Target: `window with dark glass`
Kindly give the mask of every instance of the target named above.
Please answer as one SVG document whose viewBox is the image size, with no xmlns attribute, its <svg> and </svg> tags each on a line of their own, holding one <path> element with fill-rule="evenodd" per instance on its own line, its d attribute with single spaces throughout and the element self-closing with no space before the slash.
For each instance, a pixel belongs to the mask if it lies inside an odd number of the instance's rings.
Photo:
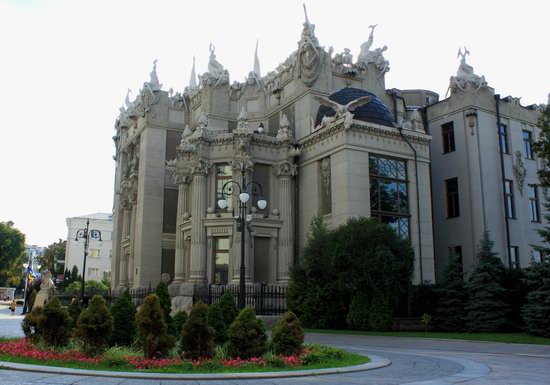
<svg viewBox="0 0 550 385">
<path fill-rule="evenodd" d="M 533 159 L 532 142 L 532 133 L 531 131 L 523 130 L 522 133 L 523 137 L 524 151 L 524 155 L 526 159 Z"/>
<path fill-rule="evenodd" d="M 515 206 L 514 202 L 513 185 L 513 181 L 511 180 L 505 180 L 505 191 L 504 191 L 506 206 L 506 217 L 512 219 L 516 218 L 515 217 Z"/>
<path fill-rule="evenodd" d="M 517 246 L 510 246 L 509 250 L 510 256 L 510 264 L 511 262 L 510 268 L 520 269 L 519 256 L 519 247 Z"/>
<path fill-rule="evenodd" d="M 225 237 L 215 237 L 214 248 L 213 252 L 214 254 L 214 284 L 227 284 L 228 282 L 229 251 L 229 238 Z"/>
<path fill-rule="evenodd" d="M 530 220 L 533 222 L 540 222 L 540 216 L 539 201 L 538 190 L 537 186 L 529 185 L 528 187 L 528 191 L 530 210 Z"/>
<path fill-rule="evenodd" d="M 217 205 L 218 200 L 222 199 L 222 195 L 223 187 L 226 183 L 232 179 L 232 171 L 230 165 L 225 163 L 223 164 L 216 164 L 216 206 L 219 210 L 218 203 Z M 226 196 L 225 198 L 228 206 L 225 210 L 229 210 L 231 207 L 232 201 L 231 197 Z"/>
<path fill-rule="evenodd" d="M 447 213 L 447 218 L 452 218 L 460 216 L 459 201 L 458 180 L 457 178 L 453 178 L 445 181 L 446 191 Z"/>
<path fill-rule="evenodd" d="M 388 158 L 375 155 L 370 155 L 369 160 L 370 191 L 371 217 L 377 218 L 383 223 L 387 224 L 395 230 L 400 237 L 405 239 L 409 238 L 409 219 L 408 182 L 406 168 L 406 162 L 403 160 Z"/>
<path fill-rule="evenodd" d="M 444 124 L 441 126 L 442 131 L 443 147 L 443 152 L 446 153 L 455 151 L 455 143 L 454 130 L 454 126 L 453 122 L 449 122 Z"/>
<path fill-rule="evenodd" d="M 500 148 L 503 153 L 509 153 L 508 142 L 507 127 L 504 123 L 499 126 L 499 136 Z"/>
</svg>

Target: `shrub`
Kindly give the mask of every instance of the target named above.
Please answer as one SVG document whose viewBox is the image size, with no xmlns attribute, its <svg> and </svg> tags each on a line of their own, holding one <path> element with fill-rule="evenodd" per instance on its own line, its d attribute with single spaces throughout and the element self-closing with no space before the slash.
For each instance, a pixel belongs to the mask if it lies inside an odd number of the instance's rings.
<svg viewBox="0 0 550 385">
<path fill-rule="evenodd" d="M 371 330 L 376 331 L 386 331 L 391 329 L 392 321 L 392 310 L 390 305 L 385 297 L 382 293 L 375 292 L 372 302 L 368 312 L 368 323 Z"/>
<path fill-rule="evenodd" d="M 65 307 L 62 307 L 57 297 L 52 297 L 43 307 L 40 315 L 38 318 L 37 326 L 40 331 L 41 337 L 47 344 L 55 346 L 63 346 L 69 341 L 71 320 L 68 311 Z"/>
<path fill-rule="evenodd" d="M 111 313 L 113 317 L 113 332 L 109 341 L 109 345 L 131 346 L 134 340 L 136 333 L 136 325 L 135 318 L 136 310 L 129 293 L 127 289 L 121 297 L 114 302 L 111 308 Z"/>
<path fill-rule="evenodd" d="M 435 312 L 434 321 L 435 328 L 445 331 L 460 331 L 464 329 L 465 325 L 465 321 L 464 316 L 467 297 L 467 293 L 463 277 L 464 277 L 461 258 L 458 254 L 451 252 L 448 257 L 447 265 L 445 267 L 441 284 L 438 288 L 438 306 Z"/>
<path fill-rule="evenodd" d="M 267 337 L 264 324 L 261 320 L 257 318 L 254 311 L 251 307 L 247 306 L 242 310 L 234 321 L 230 326 L 228 332 L 228 352 L 231 357 L 239 357 L 244 359 L 262 356 L 267 350 Z"/>
<path fill-rule="evenodd" d="M 182 350 L 182 354 L 192 359 L 203 358 L 208 358 L 212 357 L 213 351 L 213 338 L 215 332 L 213 328 L 209 326 L 207 321 L 208 305 L 199 302 L 198 304 L 194 305 L 188 318 L 183 327 L 181 335 L 180 346 Z"/>
<path fill-rule="evenodd" d="M 224 324 L 225 324 L 227 328 L 231 325 L 240 312 L 236 305 L 234 298 L 228 290 L 221 297 L 219 302 L 224 320 Z"/>
<path fill-rule="evenodd" d="M 546 262 L 542 262 L 528 269 L 527 274 L 527 281 L 532 290 L 527 296 L 527 304 L 523 306 L 522 312 L 527 328 L 528 333 L 531 334 L 550 338 L 550 263 Z"/>
<path fill-rule="evenodd" d="M 166 357 L 170 349 L 174 346 L 175 342 L 174 338 L 168 335 L 166 324 L 164 318 L 164 314 L 160 306 L 159 299 L 156 294 L 151 294 L 145 298 L 143 305 L 140 308 L 136 315 L 136 324 L 137 322 L 139 340 L 143 350 L 144 356 L 148 358 L 161 357 Z"/>
<path fill-rule="evenodd" d="M 188 315 L 186 311 L 182 310 L 180 310 L 174 315 L 173 319 L 175 334 L 179 336 L 181 334 L 183 326 L 187 320 L 188 319 Z"/>
<path fill-rule="evenodd" d="M 85 292 L 88 296 L 99 295 L 104 296 L 109 292 L 109 288 L 100 282 L 92 280 L 86 280 L 85 283 Z M 81 290 L 81 281 L 77 281 L 72 283 L 65 288 L 65 294 L 70 295 L 76 295 L 80 296 Z"/>
<path fill-rule="evenodd" d="M 344 355 L 344 351 L 338 348 L 327 346 L 322 346 L 317 344 L 307 346 L 307 352 L 302 358 L 303 364 L 306 365 L 314 364 L 330 360 L 338 360 L 342 359 Z"/>
<path fill-rule="evenodd" d="M 107 342 L 113 331 L 113 318 L 106 302 L 101 296 L 95 295 L 90 302 L 89 306 L 83 310 L 78 319 L 77 324 L 76 336 L 83 342 L 84 349 L 90 354 L 96 354 L 100 352 L 107 346 Z"/>
<path fill-rule="evenodd" d="M 173 320 L 170 314 L 171 312 L 171 301 L 169 293 L 168 288 L 165 282 L 160 282 L 155 289 L 155 293 L 159 298 L 160 305 L 162 309 L 164 314 L 164 318 L 167 326 L 167 330 L 168 334 L 173 335 L 175 334 L 175 330 Z"/>
<path fill-rule="evenodd" d="M 29 299 L 27 306 L 27 309 L 30 310 L 32 309 L 37 295 L 37 291 L 34 289 L 33 289 L 30 294 Z"/>
<path fill-rule="evenodd" d="M 296 315 L 290 311 L 289 311 L 284 314 L 282 318 L 277 321 L 272 331 L 272 344 L 275 354 L 287 356 L 294 355 L 298 355 L 302 350 L 302 346 L 304 339 L 304 332 Z"/>
<path fill-rule="evenodd" d="M 22 322 L 22 328 L 26 338 L 31 338 L 34 342 L 38 342 L 40 338 L 40 331 L 38 327 L 38 320 L 42 312 L 42 308 L 37 308 L 26 314 Z"/>
<path fill-rule="evenodd" d="M 71 328 L 76 328 L 78 319 L 82 311 L 79 301 L 75 298 L 73 298 L 68 308 L 69 314 L 71 318 L 72 322 L 71 323 Z"/>
<path fill-rule="evenodd" d="M 364 292 L 360 291 L 353 298 L 351 302 L 349 311 L 347 317 L 347 323 L 350 328 L 358 330 L 370 330 L 368 320 L 368 316 L 369 302 L 368 296 Z"/>
<path fill-rule="evenodd" d="M 227 329 L 228 325 L 225 324 L 223 314 L 219 303 L 214 303 L 208 307 L 207 318 L 208 325 L 212 327 L 215 331 L 214 338 L 214 342 L 219 345 L 224 344 L 227 340 Z"/>
</svg>

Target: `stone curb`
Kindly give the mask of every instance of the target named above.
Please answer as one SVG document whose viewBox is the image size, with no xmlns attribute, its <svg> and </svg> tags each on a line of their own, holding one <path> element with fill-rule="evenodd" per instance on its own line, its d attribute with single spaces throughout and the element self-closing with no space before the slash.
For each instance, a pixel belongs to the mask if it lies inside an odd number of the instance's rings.
<svg viewBox="0 0 550 385">
<path fill-rule="evenodd" d="M 59 367 L 24 364 L 0 361 L 0 368 L 22 371 L 53 374 L 104 377 L 135 379 L 185 380 L 217 380 L 256 379 L 282 378 L 295 377 L 313 376 L 348 373 L 377 369 L 391 365 L 391 360 L 378 356 L 374 356 L 368 355 L 371 361 L 365 364 L 347 367 L 305 370 L 273 372 L 245 373 L 214 373 L 192 374 L 166 373 L 125 372 L 90 370 Z"/>
</svg>

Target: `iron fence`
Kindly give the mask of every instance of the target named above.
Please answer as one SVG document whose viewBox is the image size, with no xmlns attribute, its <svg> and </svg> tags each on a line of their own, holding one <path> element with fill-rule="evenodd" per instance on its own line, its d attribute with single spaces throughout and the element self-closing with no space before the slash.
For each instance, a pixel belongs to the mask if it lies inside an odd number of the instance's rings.
<svg viewBox="0 0 550 385">
<path fill-rule="evenodd" d="M 254 308 L 257 315 L 281 315 L 287 311 L 287 286 L 283 285 L 254 284 L 252 285 L 246 285 L 245 298 L 245 305 Z M 238 300 L 239 290 L 239 285 L 217 285 L 213 284 L 207 285 L 202 285 L 196 284 L 194 287 L 193 304 L 200 302 L 210 305 L 218 302 L 224 293 L 228 291 L 234 298 L 236 305 Z"/>
</svg>

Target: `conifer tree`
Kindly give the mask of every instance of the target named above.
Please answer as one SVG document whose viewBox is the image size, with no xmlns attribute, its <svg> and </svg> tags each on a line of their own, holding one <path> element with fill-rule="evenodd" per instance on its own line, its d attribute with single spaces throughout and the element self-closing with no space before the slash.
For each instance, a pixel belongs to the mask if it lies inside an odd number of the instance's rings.
<svg viewBox="0 0 550 385">
<path fill-rule="evenodd" d="M 247 305 L 239 314 L 229 328 L 228 333 L 228 352 L 230 356 L 246 359 L 253 357 L 261 357 L 267 350 L 267 337 L 263 321 L 257 318 L 254 309 Z"/>
<path fill-rule="evenodd" d="M 221 297 L 219 302 L 226 327 L 228 328 L 238 315 L 240 310 L 236 306 L 234 298 L 228 290 Z"/>
<path fill-rule="evenodd" d="M 213 349 L 213 338 L 215 332 L 213 328 L 209 326 L 207 321 L 208 305 L 199 302 L 198 304 L 194 305 L 186 322 L 183 327 L 181 335 L 180 345 L 182 349 L 182 354 L 192 359 L 203 358 L 208 358 L 212 357 Z"/>
<path fill-rule="evenodd" d="M 180 336 L 182 331 L 183 326 L 187 320 L 188 319 L 188 315 L 186 311 L 184 310 L 180 310 L 174 315 L 173 320 L 175 332 L 176 336 Z"/>
<path fill-rule="evenodd" d="M 109 345 L 131 346 L 134 340 L 136 333 L 136 322 L 135 320 L 136 308 L 132 301 L 131 297 L 128 290 L 126 290 L 121 297 L 114 302 L 111 308 L 111 312 L 113 316 L 113 332 L 109 341 Z"/>
<path fill-rule="evenodd" d="M 159 297 L 160 305 L 163 311 L 168 333 L 170 335 L 174 335 L 175 333 L 174 325 L 173 320 L 170 314 L 171 312 L 171 301 L 167 285 L 163 282 L 160 282 L 155 289 L 155 294 Z"/>
<path fill-rule="evenodd" d="M 82 309 L 78 300 L 75 296 L 71 302 L 71 303 L 68 308 L 69 314 L 72 320 L 71 326 L 73 329 L 76 328 L 78 319 L 82 311 Z"/>
<path fill-rule="evenodd" d="M 527 296 L 527 303 L 523 308 L 522 312 L 527 328 L 528 333 L 549 338 L 550 338 L 550 263 L 544 261 L 536 264 L 527 270 L 527 281 L 531 290 Z"/>
<path fill-rule="evenodd" d="M 136 322 L 138 329 L 138 336 L 143 350 L 144 356 L 148 358 L 161 357 L 167 357 L 169 350 L 175 345 L 175 339 L 167 334 L 167 329 L 164 317 L 164 313 L 160 306 L 159 297 L 155 294 L 150 294 L 145 298 L 144 302 L 136 314 Z"/>
<path fill-rule="evenodd" d="M 78 319 L 77 324 L 77 329 L 76 333 L 77 337 L 83 341 L 83 346 L 88 353 L 95 354 L 99 353 L 107 346 L 107 342 L 113 331 L 113 318 L 106 302 L 100 295 L 94 295 L 87 308 L 83 310 Z"/>
<path fill-rule="evenodd" d="M 479 250 L 477 256 L 477 262 L 466 286 L 468 291 L 468 301 L 465 309 L 467 314 L 466 319 L 466 326 L 468 330 L 476 332 L 495 332 L 504 330 L 509 327 L 508 320 L 509 307 L 504 300 L 507 291 L 501 286 L 501 281 L 505 268 L 501 261 L 493 251 L 494 242 L 490 240 L 488 231 L 485 231 L 479 245 Z"/>
<path fill-rule="evenodd" d="M 434 318 L 434 324 L 438 329 L 446 331 L 459 331 L 464 329 L 464 312 L 467 296 L 464 280 L 464 275 L 460 256 L 454 252 L 450 252 L 447 264 L 443 273 L 441 284 L 438 289 L 438 306 Z"/>
<path fill-rule="evenodd" d="M 298 355 L 302 350 L 302 345 L 304 341 L 304 332 L 299 320 L 293 312 L 289 311 L 284 314 L 282 318 L 277 321 L 272 331 L 272 343 L 275 354 L 287 356 L 294 355 Z"/>
<path fill-rule="evenodd" d="M 55 346 L 62 346 L 68 343 L 70 336 L 70 330 L 71 320 L 67 309 L 61 305 L 57 297 L 53 297 L 42 307 L 37 320 L 37 328 L 39 329 L 41 338 L 43 338 L 46 343 Z"/>
<path fill-rule="evenodd" d="M 223 314 L 219 302 L 213 304 L 208 307 L 207 318 L 208 325 L 214 329 L 215 333 L 213 338 L 216 344 L 221 345 L 227 341 L 227 329 L 229 325 L 225 325 Z"/>
</svg>

